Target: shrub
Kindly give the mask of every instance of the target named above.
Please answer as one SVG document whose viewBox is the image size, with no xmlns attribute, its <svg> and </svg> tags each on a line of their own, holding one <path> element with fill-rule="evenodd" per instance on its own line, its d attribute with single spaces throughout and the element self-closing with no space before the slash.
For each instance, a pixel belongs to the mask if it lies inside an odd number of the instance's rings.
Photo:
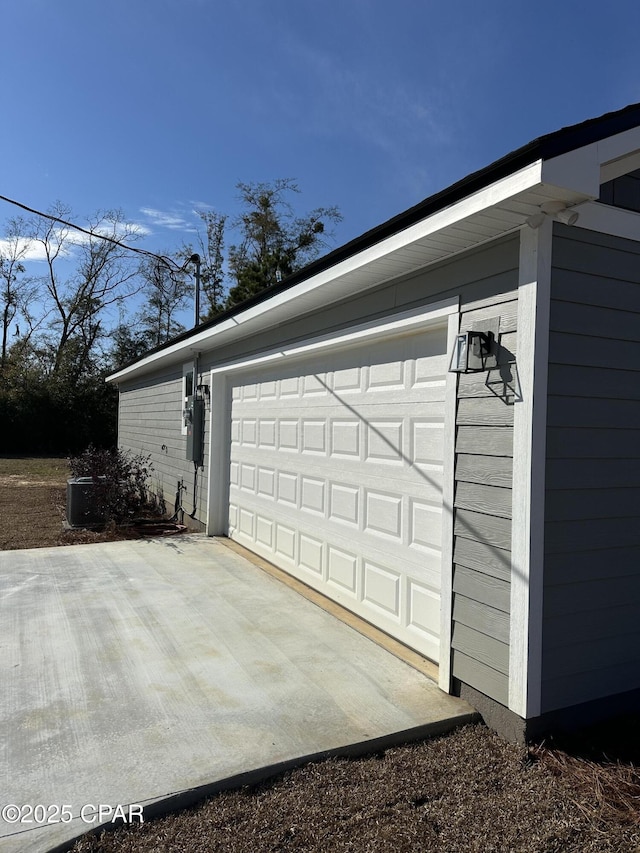
<svg viewBox="0 0 640 853">
<path fill-rule="evenodd" d="M 150 455 L 135 454 L 115 448 L 111 449 L 103 449 L 90 445 L 85 451 L 69 460 L 72 477 L 89 477 L 93 479 L 95 494 L 94 510 L 104 518 L 105 524 L 120 523 L 133 519 L 136 515 L 155 508 L 147 487 L 147 482 L 153 469 Z"/>
</svg>

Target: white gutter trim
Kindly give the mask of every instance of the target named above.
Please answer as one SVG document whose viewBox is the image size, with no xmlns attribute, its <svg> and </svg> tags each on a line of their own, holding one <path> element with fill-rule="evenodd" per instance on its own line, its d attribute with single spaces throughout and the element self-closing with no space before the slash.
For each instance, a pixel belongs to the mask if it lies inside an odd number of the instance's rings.
<svg viewBox="0 0 640 853">
<path fill-rule="evenodd" d="M 215 346 L 215 338 L 224 332 L 242 325 L 257 318 L 263 321 L 265 328 L 271 325 L 269 314 L 271 310 L 315 291 L 333 280 L 379 260 L 488 208 L 496 205 L 540 183 L 542 175 L 542 161 L 538 160 L 460 201 L 412 225 L 304 281 L 218 324 L 148 356 L 106 378 L 108 382 L 118 382 L 191 350 L 200 350 Z"/>
</svg>

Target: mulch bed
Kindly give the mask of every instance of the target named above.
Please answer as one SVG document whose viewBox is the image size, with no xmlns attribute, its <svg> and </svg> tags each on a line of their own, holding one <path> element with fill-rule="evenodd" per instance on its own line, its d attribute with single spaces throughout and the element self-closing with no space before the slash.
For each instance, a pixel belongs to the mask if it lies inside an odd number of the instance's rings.
<svg viewBox="0 0 640 853">
<path fill-rule="evenodd" d="M 222 793 L 197 807 L 134 827 L 84 838 L 75 845 L 74 853 L 265 853 L 288 851 L 368 853 L 374 851 L 446 853 L 487 853 L 509 851 L 524 853 L 631 853 L 640 849 L 639 797 L 640 776 L 633 768 L 596 764 L 580 758 L 578 771 L 568 755 L 566 761 L 544 747 L 531 750 L 508 744 L 481 725 L 464 727 L 450 735 L 355 760 L 339 759 L 308 765 L 267 783 L 238 791 Z M 608 784 L 608 797 L 600 796 Z M 621 792 L 625 803 L 621 809 L 619 798 Z"/>
</svg>

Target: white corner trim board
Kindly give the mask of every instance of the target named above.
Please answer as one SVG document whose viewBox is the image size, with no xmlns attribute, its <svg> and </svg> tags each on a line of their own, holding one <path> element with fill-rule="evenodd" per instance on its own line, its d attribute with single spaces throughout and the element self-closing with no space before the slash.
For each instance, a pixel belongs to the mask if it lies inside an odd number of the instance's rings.
<svg viewBox="0 0 640 853">
<path fill-rule="evenodd" d="M 439 682 L 440 689 L 447 693 L 451 693 L 452 639 L 453 575 L 454 511 L 455 486 L 454 482 L 455 466 L 455 444 L 456 436 L 455 423 L 456 415 L 458 375 L 454 373 L 447 373 L 445 392 L 445 424 L 451 427 L 444 432 L 442 516 L 441 614 L 440 637 Z M 447 357 L 452 353 L 456 336 L 459 332 L 460 316 L 459 311 L 448 316 Z"/>
<path fill-rule="evenodd" d="M 518 377 L 523 398 L 514 408 L 512 554 L 510 618 L 509 708 L 524 719 L 539 716 L 541 704 L 542 609 L 544 550 L 544 506 L 546 434 L 546 407 L 551 269 L 552 222 L 548 219 L 537 231 L 525 226 L 521 231 L 517 326 L 518 332 Z"/>
</svg>

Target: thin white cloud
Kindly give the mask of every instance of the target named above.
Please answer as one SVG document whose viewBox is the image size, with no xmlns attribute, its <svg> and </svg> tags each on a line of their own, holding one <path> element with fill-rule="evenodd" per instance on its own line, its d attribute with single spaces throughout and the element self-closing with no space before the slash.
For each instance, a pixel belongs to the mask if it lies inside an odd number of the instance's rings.
<svg viewBox="0 0 640 853">
<path fill-rule="evenodd" d="M 317 136 L 338 139 L 356 139 L 358 144 L 381 153 L 394 177 L 394 185 L 398 190 L 403 184 L 409 197 L 428 193 L 439 187 L 436 175 L 432 165 L 446 155 L 455 139 L 455 114 L 451 107 L 452 82 L 437 73 L 432 80 L 412 80 L 379 72 L 364 59 L 347 61 L 322 48 L 311 45 L 297 34 L 283 34 L 281 50 L 289 56 L 289 64 L 299 69 L 303 85 L 300 89 L 279 85 L 277 80 L 273 81 L 269 103 L 253 102 L 254 109 L 259 113 L 269 110 L 271 116 L 280 113 L 282 126 L 300 125 L 303 115 L 305 131 Z M 432 169 L 428 174 L 424 167 L 427 161 L 431 162 Z"/>
<path fill-rule="evenodd" d="M 20 262 L 39 262 L 48 260 L 43 241 L 26 237 L 18 237 L 16 246 L 16 240 L 0 239 L 0 255 L 7 257 L 19 255 Z M 72 256 L 74 248 L 87 245 L 91 239 L 88 234 L 68 228 L 56 228 L 51 233 L 51 243 L 60 258 L 68 258 Z M 115 229 L 112 222 L 96 225 L 94 229 L 95 234 L 117 239 L 121 239 L 123 243 L 147 236 L 152 233 L 151 229 L 140 223 L 116 223 Z"/>
<path fill-rule="evenodd" d="M 45 247 L 41 241 L 31 239 L 24 237 L 17 238 L 17 247 L 14 240 L 0 239 L 0 255 L 9 257 L 19 253 L 19 260 L 22 262 L 38 262 L 47 260 Z M 64 257 L 71 254 L 70 245 L 68 248 L 63 246 L 59 254 Z"/>
<path fill-rule="evenodd" d="M 193 224 L 182 215 L 175 211 L 163 211 L 153 208 L 145 207 L 140 209 L 140 212 L 149 219 L 153 226 L 173 230 L 193 232 L 195 230 Z"/>
<path fill-rule="evenodd" d="M 195 213 L 202 211 L 212 210 L 215 208 L 210 203 L 198 200 L 190 200 L 189 203 Z"/>
<path fill-rule="evenodd" d="M 313 123 L 314 129 L 332 133 L 355 133 L 386 152 L 396 152 L 419 138 L 423 141 L 445 143 L 449 134 L 442 120 L 445 102 L 441 85 L 430 88 L 408 84 L 406 80 L 393 80 L 380 75 L 372 76 L 370 68 L 346 65 L 329 52 L 306 45 L 298 38 L 287 40 L 286 46 L 295 65 L 305 69 L 313 86 L 314 98 L 309 100 L 305 94 L 292 94 L 291 90 L 276 89 L 273 93 L 284 111 L 300 114 L 300 109 Z"/>
</svg>

